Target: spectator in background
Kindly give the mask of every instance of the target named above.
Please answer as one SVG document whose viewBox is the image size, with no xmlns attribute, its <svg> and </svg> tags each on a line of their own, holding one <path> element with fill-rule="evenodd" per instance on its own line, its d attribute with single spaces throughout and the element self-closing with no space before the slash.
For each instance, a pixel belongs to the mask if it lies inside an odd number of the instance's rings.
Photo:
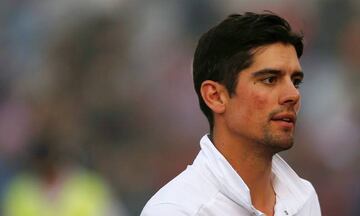
<svg viewBox="0 0 360 216">
<path fill-rule="evenodd" d="M 84 169 L 66 164 L 55 147 L 53 140 L 44 138 L 43 140 L 38 140 L 38 143 L 33 146 L 30 154 L 29 169 L 15 177 L 9 185 L 7 193 L 4 199 L 4 216 L 86 216 L 123 216 L 127 215 L 120 203 L 117 203 L 112 195 L 109 187 L 103 179 L 97 174 Z"/>
<path fill-rule="evenodd" d="M 121 49 L 116 42 L 120 40 L 116 20 L 108 17 L 98 16 L 79 21 L 67 31 L 60 29 L 48 51 L 49 55 L 47 71 L 48 84 L 46 90 L 42 88 L 37 92 L 33 90 L 27 95 L 31 119 L 31 134 L 28 138 L 28 159 L 25 163 L 24 171 L 15 176 L 8 185 L 8 188 L 3 200 L 3 215 L 12 216 L 127 216 L 127 212 L 118 198 L 117 191 L 108 184 L 104 177 L 94 170 L 99 170 L 97 151 L 92 150 L 100 148 L 109 150 L 109 145 L 116 145 L 118 141 L 118 131 L 107 123 L 94 125 L 94 119 L 101 123 L 105 116 L 111 115 L 118 105 L 116 85 L 113 78 L 120 74 L 117 65 L 122 63 Z"/>
</svg>

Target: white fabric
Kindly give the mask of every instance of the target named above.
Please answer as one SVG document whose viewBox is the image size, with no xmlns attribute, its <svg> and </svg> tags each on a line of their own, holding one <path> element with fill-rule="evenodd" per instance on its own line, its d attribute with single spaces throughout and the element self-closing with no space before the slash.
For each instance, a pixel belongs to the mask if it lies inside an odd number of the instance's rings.
<svg viewBox="0 0 360 216">
<path fill-rule="evenodd" d="M 142 211 L 141 216 L 232 216 L 265 215 L 252 205 L 249 189 L 245 183 L 224 157 L 215 147 L 206 134 L 200 141 L 201 150 L 192 165 L 158 191 L 148 202 Z M 317 195 L 311 183 L 299 177 L 279 155 L 274 155 L 272 167 L 273 175 L 273 184 L 276 195 L 275 216 L 287 216 L 291 215 L 302 216 L 320 216 L 321 214 Z"/>
</svg>

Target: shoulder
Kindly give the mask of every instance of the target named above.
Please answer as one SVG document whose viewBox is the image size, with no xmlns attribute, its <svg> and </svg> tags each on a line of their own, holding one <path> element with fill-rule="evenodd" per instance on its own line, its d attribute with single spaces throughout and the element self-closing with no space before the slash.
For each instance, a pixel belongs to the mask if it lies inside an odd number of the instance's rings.
<svg viewBox="0 0 360 216">
<path fill-rule="evenodd" d="M 192 166 L 188 166 L 187 169 L 180 174 L 168 183 L 155 194 L 148 202 L 145 206 L 140 216 L 147 216 L 172 215 L 177 216 L 190 215 L 194 215 L 201 207 L 203 205 L 213 199 L 213 197 L 219 192 L 218 188 L 203 175 L 199 170 Z"/>
</svg>

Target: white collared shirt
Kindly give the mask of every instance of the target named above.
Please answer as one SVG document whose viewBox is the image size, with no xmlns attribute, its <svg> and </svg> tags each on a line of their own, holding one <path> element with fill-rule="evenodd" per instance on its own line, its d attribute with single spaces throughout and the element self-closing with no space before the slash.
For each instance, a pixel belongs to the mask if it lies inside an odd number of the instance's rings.
<svg viewBox="0 0 360 216">
<path fill-rule="evenodd" d="M 158 191 L 148 202 L 142 211 L 141 216 L 248 216 L 253 215 L 260 216 L 265 214 L 258 210 L 252 205 L 249 188 L 220 152 L 215 147 L 206 134 L 200 141 L 201 150 L 194 161 L 193 164 Z M 320 216 L 321 212 L 317 195 L 311 183 L 299 177 L 279 155 L 274 155 L 272 164 L 273 180 L 273 185 L 276 195 L 275 216 L 287 216 L 291 215 L 302 216 Z"/>
</svg>

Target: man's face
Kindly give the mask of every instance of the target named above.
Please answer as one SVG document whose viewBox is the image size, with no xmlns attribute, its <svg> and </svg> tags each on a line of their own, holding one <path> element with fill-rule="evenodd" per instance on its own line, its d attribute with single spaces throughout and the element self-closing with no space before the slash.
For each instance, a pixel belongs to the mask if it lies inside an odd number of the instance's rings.
<svg viewBox="0 0 360 216">
<path fill-rule="evenodd" d="M 276 152 L 290 148 L 293 144 L 296 116 L 300 108 L 300 95 L 298 87 L 302 80 L 303 76 L 296 52 L 295 48 L 291 45 L 280 43 L 276 43 L 260 47 L 256 51 L 253 57 L 253 64 L 248 68 L 240 72 L 234 94 L 230 97 L 224 114 L 226 125 L 230 133 L 243 140 L 267 146 L 272 148 Z"/>
</svg>

